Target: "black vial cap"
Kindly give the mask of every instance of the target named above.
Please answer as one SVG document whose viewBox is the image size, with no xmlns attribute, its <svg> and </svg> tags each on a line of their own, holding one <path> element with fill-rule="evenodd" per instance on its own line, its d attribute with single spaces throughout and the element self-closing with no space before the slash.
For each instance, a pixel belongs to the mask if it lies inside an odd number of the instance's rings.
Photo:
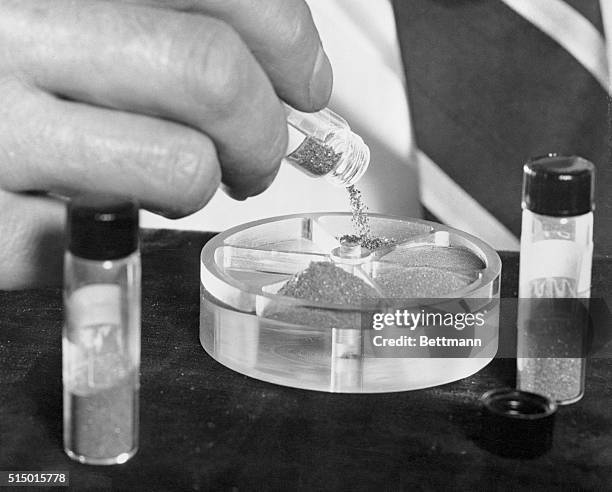
<svg viewBox="0 0 612 492">
<path fill-rule="evenodd" d="M 524 167 L 523 194 L 523 207 L 537 214 L 561 217 L 565 217 L 582 215 L 593 211 L 594 205 L 595 165 L 589 161 L 577 156 L 560 156 L 553 153 L 546 156 L 533 159 L 526 163 Z"/>
<path fill-rule="evenodd" d="M 557 404 L 543 395 L 507 388 L 502 388 L 489 391 L 481 397 L 481 429 L 479 443 L 482 447 L 493 453 L 501 456 L 519 458 L 534 458 L 545 453 L 552 447 L 555 415 L 557 410 Z"/>
<path fill-rule="evenodd" d="M 68 250 L 74 255 L 85 259 L 102 261 L 122 258 L 130 255 L 138 249 L 139 221 L 138 206 L 136 202 L 130 199 L 107 195 L 90 194 L 76 197 L 69 203 L 67 220 Z"/>
</svg>

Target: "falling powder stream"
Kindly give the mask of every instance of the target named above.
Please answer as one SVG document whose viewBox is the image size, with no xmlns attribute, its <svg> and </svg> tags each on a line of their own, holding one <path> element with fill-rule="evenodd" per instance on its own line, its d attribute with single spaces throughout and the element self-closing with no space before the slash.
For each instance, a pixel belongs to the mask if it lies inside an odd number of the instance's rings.
<svg viewBox="0 0 612 492">
<path fill-rule="evenodd" d="M 349 194 L 350 204 L 353 216 L 352 221 L 357 233 L 356 235 L 345 235 L 340 239 L 360 243 L 362 247 L 372 250 L 387 246 L 394 245 L 394 240 L 383 237 L 376 237 L 372 236 L 369 216 L 367 207 L 363 200 L 361 192 L 353 185 L 346 188 Z"/>
<path fill-rule="evenodd" d="M 337 152 L 330 146 L 326 145 L 314 138 L 307 138 L 288 158 L 311 176 L 324 176 L 330 173 L 337 165 L 343 154 Z M 358 242 L 361 246 L 371 250 L 391 245 L 393 241 L 383 237 L 372 237 L 368 209 L 363 200 L 361 192 L 353 185 L 347 187 L 351 209 L 353 215 L 352 220 L 356 234 L 344 236 L 340 239 L 347 239 L 354 242 Z"/>
<path fill-rule="evenodd" d="M 353 185 L 346 188 L 349 194 L 350 204 L 353 215 L 352 220 L 358 235 L 362 241 L 369 239 L 371 234 L 370 224 L 369 220 L 367 207 L 363 201 L 361 192 Z"/>
</svg>

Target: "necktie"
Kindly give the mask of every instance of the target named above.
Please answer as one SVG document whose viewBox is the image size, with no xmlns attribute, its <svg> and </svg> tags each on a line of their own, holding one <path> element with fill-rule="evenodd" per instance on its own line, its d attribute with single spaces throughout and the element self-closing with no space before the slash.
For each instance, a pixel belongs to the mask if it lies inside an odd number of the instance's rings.
<svg viewBox="0 0 612 492">
<path fill-rule="evenodd" d="M 565 0 L 565 2 L 575 9 L 594 25 L 599 31 L 603 33 L 603 24 L 602 20 L 601 11 L 599 7 L 599 2 L 595 0 Z"/>
<path fill-rule="evenodd" d="M 543 32 L 500 1 L 482 0 L 395 0 L 394 4 L 405 69 L 416 143 L 445 173 L 515 234 L 520 236 L 522 167 L 526 159 L 552 152 L 581 155 L 593 161 L 598 168 L 595 226 L 596 253 L 612 252 L 612 176 L 608 142 L 608 97 L 601 84 L 567 51 Z M 602 23 L 597 1 L 591 0 L 572 0 L 572 5 L 601 31 Z"/>
</svg>

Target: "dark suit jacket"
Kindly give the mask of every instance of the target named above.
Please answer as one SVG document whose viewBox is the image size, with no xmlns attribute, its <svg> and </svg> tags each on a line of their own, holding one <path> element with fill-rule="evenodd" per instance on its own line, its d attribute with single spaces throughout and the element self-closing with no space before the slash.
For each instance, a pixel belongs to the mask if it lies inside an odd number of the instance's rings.
<svg viewBox="0 0 612 492">
<path fill-rule="evenodd" d="M 418 146 L 461 186 L 516 234 L 520 236 L 522 167 L 526 159 L 552 152 L 582 156 L 594 162 L 598 168 L 595 223 L 595 251 L 612 255 L 612 178 L 609 139 L 609 99 L 602 87 L 572 56 L 544 33 L 497 0 L 395 0 L 394 5 L 407 78 L 408 92 Z"/>
</svg>

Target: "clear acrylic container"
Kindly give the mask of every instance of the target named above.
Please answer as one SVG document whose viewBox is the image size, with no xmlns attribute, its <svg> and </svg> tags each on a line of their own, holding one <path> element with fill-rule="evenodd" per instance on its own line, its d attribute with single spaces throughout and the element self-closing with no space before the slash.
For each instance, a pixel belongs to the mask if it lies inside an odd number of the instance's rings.
<svg viewBox="0 0 612 492">
<path fill-rule="evenodd" d="M 438 224 L 414 219 L 403 219 L 372 214 L 370 218 L 373 235 L 392 239 L 396 244 L 342 259 L 339 237 L 354 233 L 350 213 L 324 213 L 277 217 L 242 225 L 218 235 L 206 244 L 201 255 L 200 341 L 204 348 L 215 360 L 240 373 L 269 382 L 293 387 L 330 392 L 370 393 L 411 390 L 430 387 L 461 379 L 477 372 L 489 363 L 497 352 L 501 262 L 496 252 L 477 238 Z M 478 334 L 487 344 L 481 349 L 460 357 L 436 357 L 435 353 L 423 353 L 423 357 L 390 357 L 380 353 L 372 343 L 372 328 L 363 324 L 364 314 L 373 306 L 364 304 L 348 305 L 311 301 L 280 295 L 279 290 L 294 275 L 306 269 L 312 262 L 334 262 L 373 287 L 384 299 L 434 298 L 439 307 L 455 299 L 463 299 L 486 312 L 486 322 Z"/>
</svg>

